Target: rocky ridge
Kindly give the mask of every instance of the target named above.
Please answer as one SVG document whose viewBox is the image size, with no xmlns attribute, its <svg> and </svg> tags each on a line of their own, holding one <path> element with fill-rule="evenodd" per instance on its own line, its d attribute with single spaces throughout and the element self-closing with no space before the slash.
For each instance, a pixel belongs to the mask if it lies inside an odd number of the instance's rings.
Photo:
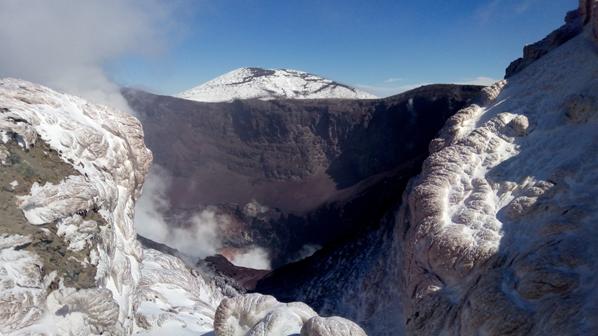
<svg viewBox="0 0 598 336">
<path fill-rule="evenodd" d="M 505 78 L 508 78 L 519 72 L 531 64 L 545 55 L 581 33 L 586 25 L 592 26 L 594 37 L 598 39 L 598 23 L 596 23 L 596 17 L 594 13 L 598 10 L 597 3 L 593 0 L 580 0 L 579 4 L 579 8 L 568 13 L 565 18 L 565 24 L 540 41 L 526 46 L 523 51 L 523 57 L 516 60 L 511 63 L 506 70 Z"/>
</svg>

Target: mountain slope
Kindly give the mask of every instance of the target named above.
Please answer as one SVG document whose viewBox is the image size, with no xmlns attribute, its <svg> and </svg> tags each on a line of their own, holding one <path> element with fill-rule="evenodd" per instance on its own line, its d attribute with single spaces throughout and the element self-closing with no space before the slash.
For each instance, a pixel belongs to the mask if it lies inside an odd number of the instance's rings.
<svg viewBox="0 0 598 336">
<path fill-rule="evenodd" d="M 301 71 L 284 69 L 238 68 L 201 85 L 175 95 L 180 98 L 203 102 L 218 102 L 231 101 L 237 99 L 258 99 L 265 100 L 285 98 L 294 99 L 319 99 L 328 98 L 351 99 L 371 99 L 377 97 L 366 92 L 311 74 Z"/>
</svg>

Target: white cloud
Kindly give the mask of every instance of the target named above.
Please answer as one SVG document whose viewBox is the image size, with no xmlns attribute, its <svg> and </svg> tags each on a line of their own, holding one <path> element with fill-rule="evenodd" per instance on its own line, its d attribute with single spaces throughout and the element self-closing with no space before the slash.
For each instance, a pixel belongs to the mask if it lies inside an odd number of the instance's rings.
<svg viewBox="0 0 598 336">
<path fill-rule="evenodd" d="M 521 1 L 515 5 L 514 10 L 515 13 L 518 14 L 522 14 L 528 11 L 537 1 L 538 0 L 523 0 Z"/>
<path fill-rule="evenodd" d="M 430 83 L 414 83 L 412 84 L 407 84 L 398 86 L 378 85 L 357 84 L 355 87 L 371 93 L 377 96 L 382 98 L 387 97 L 394 95 L 425 85 Z"/>
<path fill-rule="evenodd" d="M 127 109 L 126 103 L 119 93 L 119 88 L 111 80 L 104 70 L 105 65 L 121 57 L 133 54 L 144 55 L 154 54 L 164 49 L 174 29 L 174 2 L 161 2 L 157 0 L 87 0 L 83 1 L 61 0 L 1 0 L 0 8 L 0 77 L 10 76 L 44 84 L 55 89 L 82 96 L 92 101 Z"/>
<path fill-rule="evenodd" d="M 403 81 L 403 78 L 394 77 L 390 77 L 392 78 L 389 78 L 385 80 L 384 79 L 384 83 L 393 83 Z"/>
<path fill-rule="evenodd" d="M 472 85 L 476 85 L 489 86 L 495 83 L 500 80 L 498 80 L 490 77 L 482 76 L 481 76 L 469 79 L 464 79 L 466 80 L 455 82 L 458 84 Z"/>
<path fill-rule="evenodd" d="M 476 9 L 474 13 L 475 19 L 480 23 L 484 24 L 499 16 L 505 16 L 520 15 L 525 13 L 539 1 L 537 0 L 491 0 L 485 2 Z"/>
<path fill-rule="evenodd" d="M 268 252 L 264 249 L 260 247 L 256 247 L 249 249 L 244 252 L 236 253 L 233 257 L 231 261 L 234 264 L 238 266 L 251 268 L 256 269 L 268 270 L 271 269 L 271 264 Z"/>
<path fill-rule="evenodd" d="M 407 83 L 403 85 L 396 86 L 380 84 L 376 85 L 359 84 L 355 85 L 355 87 L 371 93 L 376 95 L 379 97 L 387 97 L 411 90 L 423 86 L 432 84 L 435 82 L 418 82 L 416 83 Z M 479 76 L 474 78 L 469 78 L 448 82 L 450 83 L 466 85 L 481 85 L 485 86 L 492 85 L 499 80 L 489 77 L 485 76 Z M 385 83 L 388 81 L 384 81 Z"/>
<path fill-rule="evenodd" d="M 490 21 L 490 19 L 494 17 L 499 9 L 501 4 L 504 0 L 492 0 L 477 8 L 474 14 L 475 18 L 481 23 L 486 23 Z"/>
</svg>

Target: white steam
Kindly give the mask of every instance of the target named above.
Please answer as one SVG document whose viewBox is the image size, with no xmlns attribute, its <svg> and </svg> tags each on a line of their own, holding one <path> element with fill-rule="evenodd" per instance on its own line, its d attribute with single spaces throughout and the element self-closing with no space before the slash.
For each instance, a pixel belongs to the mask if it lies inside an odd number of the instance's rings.
<svg viewBox="0 0 598 336">
<path fill-rule="evenodd" d="M 163 214 L 170 206 L 166 193 L 170 184 L 170 177 L 164 169 L 159 166 L 154 165 L 146 179 L 142 196 L 137 202 L 135 212 L 135 223 L 137 231 L 141 235 L 152 240 L 165 244 L 178 250 L 186 255 L 203 258 L 217 253 L 222 246 L 221 240 L 218 234 L 218 228 L 228 224 L 228 216 L 220 215 L 210 209 L 203 210 L 192 217 L 189 223 L 183 227 L 178 227 L 168 223 Z"/>
<path fill-rule="evenodd" d="M 168 172 L 163 168 L 154 164 L 145 181 L 142 195 L 136 204 L 134 220 L 137 232 L 141 235 L 152 240 L 165 244 L 189 256 L 203 258 L 223 252 L 226 248 L 220 235 L 221 229 L 230 225 L 230 219 L 227 215 L 221 214 L 210 207 L 193 215 L 188 223 L 171 223 L 164 217 L 164 213 L 168 210 L 171 205 L 167 196 L 168 189 L 171 184 L 171 178 Z M 233 250 L 228 249 L 228 253 L 225 253 L 232 263 L 238 266 L 260 269 L 271 269 L 271 262 L 268 251 L 263 248 L 255 246 L 243 249 Z"/>
<path fill-rule="evenodd" d="M 254 247 L 244 252 L 236 254 L 232 258 L 231 262 L 237 266 L 239 266 L 256 269 L 269 270 L 271 269 L 271 264 L 268 252 L 264 249 L 260 247 Z"/>
<path fill-rule="evenodd" d="M 82 1 L 62 0 L 1 0 L 0 8 L 0 77 L 15 77 L 43 84 L 58 90 L 81 96 L 93 102 L 100 103 L 127 110 L 128 106 L 119 92 L 119 87 L 111 81 L 105 70 L 106 65 L 122 57 L 133 55 L 151 55 L 164 49 L 168 34 L 172 33 L 174 9 L 171 1 L 161 2 L 154 0 L 137 1 L 133 0 L 86 0 Z"/>
</svg>

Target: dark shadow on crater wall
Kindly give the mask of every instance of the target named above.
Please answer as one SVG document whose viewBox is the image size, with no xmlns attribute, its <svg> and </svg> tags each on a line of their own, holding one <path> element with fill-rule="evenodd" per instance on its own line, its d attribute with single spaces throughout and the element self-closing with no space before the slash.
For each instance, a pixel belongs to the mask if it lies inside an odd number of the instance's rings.
<svg viewBox="0 0 598 336">
<path fill-rule="evenodd" d="M 427 153 L 427 146 L 449 116 L 476 100 L 481 90 L 479 86 L 431 85 L 385 99 L 365 100 L 239 100 L 229 103 L 202 103 L 125 89 L 124 95 L 143 123 L 147 145 L 154 152 L 155 163 L 167 169 L 174 179 L 169 194 L 172 207 L 168 218 L 185 218 L 184 214 L 197 212 L 199 206 L 217 205 L 234 218 L 227 234 L 225 245 L 240 247 L 251 244 L 269 248 L 274 268 L 297 258 L 300 250 L 307 244 L 325 245 L 335 241 L 346 240 L 379 223 L 386 210 L 398 202 L 406 181 L 417 172 Z M 244 216 L 242 208 L 254 199 L 268 208 L 268 212 L 257 217 Z"/>
</svg>

